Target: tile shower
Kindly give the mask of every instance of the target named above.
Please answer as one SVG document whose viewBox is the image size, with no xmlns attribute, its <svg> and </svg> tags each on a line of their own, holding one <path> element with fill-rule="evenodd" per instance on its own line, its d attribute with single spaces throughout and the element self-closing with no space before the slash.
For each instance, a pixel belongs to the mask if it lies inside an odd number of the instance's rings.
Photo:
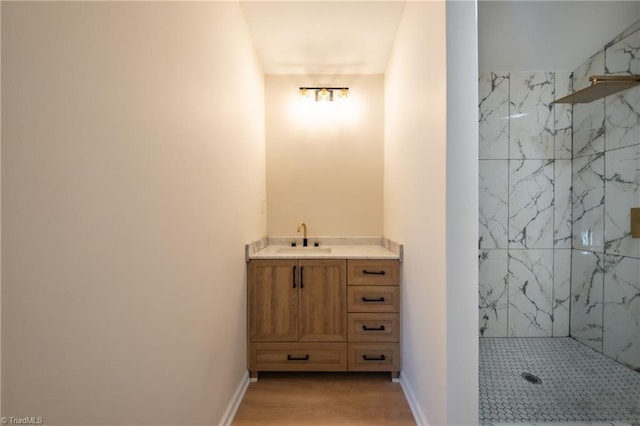
<svg viewBox="0 0 640 426">
<path fill-rule="evenodd" d="M 556 93 L 569 92 L 571 77 L 570 72 L 489 72 L 480 74 L 479 221 L 480 335 L 486 337 L 534 337 L 567 336 L 569 332 L 570 262 L 571 256 L 571 106 L 551 105 Z"/>
<path fill-rule="evenodd" d="M 572 241 L 573 249 L 570 333 L 574 338 L 611 357 L 634 368 L 640 368 L 640 239 L 632 239 L 630 235 L 629 208 L 640 206 L 640 88 L 634 88 L 592 103 L 574 105 L 573 170 L 573 224 Z M 633 27 L 590 58 L 574 72 L 574 85 L 581 89 L 585 84 L 587 74 L 640 74 L 640 24 L 636 23 Z"/>
<path fill-rule="evenodd" d="M 511 339 L 481 339 L 480 368 L 480 422 L 489 424 L 506 420 L 550 421 L 616 420 L 616 416 L 637 423 L 640 419 L 640 401 L 633 400 L 626 409 L 611 404 L 594 412 L 596 396 L 587 402 L 586 391 L 565 386 L 555 398 L 559 375 L 547 369 L 545 380 L 554 387 L 542 391 L 543 402 L 533 414 L 517 411 L 531 407 L 533 391 L 521 384 L 520 376 L 512 379 L 509 368 L 533 368 L 543 372 L 544 355 L 536 356 L 534 352 L 555 354 L 544 363 L 554 368 L 561 363 L 558 357 L 571 352 L 552 349 L 556 345 L 570 345 L 569 341 L 579 342 L 602 354 L 592 353 L 627 366 L 628 380 L 637 388 L 640 384 L 640 362 L 640 240 L 630 237 L 629 208 L 640 207 L 640 86 L 587 104 L 552 104 L 553 100 L 589 85 L 589 75 L 640 74 L 640 24 L 639 20 L 571 72 L 487 71 L 479 76 L 479 273 L 479 334 L 481 338 L 499 337 Z M 496 379 L 514 381 L 514 391 L 504 392 L 492 385 Z M 588 386 L 593 389 L 616 385 L 600 374 L 603 379 Z M 494 354 L 497 347 L 505 347 L 530 347 L 525 354 L 503 349 Z M 568 355 L 575 368 L 583 364 L 582 356 Z M 535 343 L 529 337 L 562 337 L 566 339 L 537 339 Z M 540 407 L 551 407 L 548 412 L 540 413 Z M 585 408 L 573 410 L 565 410 L 569 406 Z M 581 375 L 574 383 L 582 383 Z"/>
<path fill-rule="evenodd" d="M 571 336 L 605 354 L 635 368 L 640 366 L 640 240 L 631 238 L 629 232 L 629 208 L 640 205 L 640 87 L 587 104 L 552 104 L 552 100 L 588 85 L 588 76 L 596 74 L 639 74 L 640 67 L 640 23 L 636 23 L 572 72 L 485 72 L 480 74 L 480 145 L 479 149 L 480 193 L 479 209 L 480 335 L 486 337 L 532 337 Z"/>
<path fill-rule="evenodd" d="M 639 20 L 572 72 L 514 72 L 504 71 L 482 72 L 479 77 L 480 120 L 479 173 L 479 333 L 481 337 L 570 337 L 633 369 L 640 369 L 640 239 L 631 239 L 629 228 L 629 208 L 640 207 L 640 86 L 588 104 L 552 104 L 552 100 L 587 86 L 589 76 L 607 74 L 640 74 L 640 24 Z"/>
</svg>

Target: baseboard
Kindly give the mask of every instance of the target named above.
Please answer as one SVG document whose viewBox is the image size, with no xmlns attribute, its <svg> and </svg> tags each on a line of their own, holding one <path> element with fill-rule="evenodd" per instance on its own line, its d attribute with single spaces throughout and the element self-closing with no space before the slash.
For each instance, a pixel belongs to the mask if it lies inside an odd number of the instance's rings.
<svg viewBox="0 0 640 426">
<path fill-rule="evenodd" d="M 247 371 L 241 380 L 219 423 L 219 426 L 229 426 L 232 422 L 248 387 L 250 382 L 249 377 L 249 372 Z"/>
<path fill-rule="evenodd" d="M 408 403 L 414 418 L 418 426 L 429 426 L 429 425 L 423 412 L 417 402 L 415 398 L 414 393 L 411 387 L 407 381 L 406 381 L 401 372 L 399 380 L 400 384 L 406 399 Z"/>
</svg>

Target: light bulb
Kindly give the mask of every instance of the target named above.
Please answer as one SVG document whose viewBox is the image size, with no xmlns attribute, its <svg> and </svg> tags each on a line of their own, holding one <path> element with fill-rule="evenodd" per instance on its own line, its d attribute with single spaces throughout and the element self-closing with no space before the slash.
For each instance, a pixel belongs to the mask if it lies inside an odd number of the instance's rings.
<svg viewBox="0 0 640 426">
<path fill-rule="evenodd" d="M 332 100 L 332 92 L 325 88 L 323 88 L 317 91 L 316 92 L 316 100 L 319 101 L 323 101 Z"/>
</svg>

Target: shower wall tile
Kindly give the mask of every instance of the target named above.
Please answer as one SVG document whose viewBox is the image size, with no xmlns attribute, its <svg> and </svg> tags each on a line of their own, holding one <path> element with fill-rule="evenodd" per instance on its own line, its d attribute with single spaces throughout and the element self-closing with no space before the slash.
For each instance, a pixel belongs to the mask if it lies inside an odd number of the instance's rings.
<svg viewBox="0 0 640 426">
<path fill-rule="evenodd" d="M 553 284 L 553 250 L 509 250 L 509 279 L 508 336 L 535 337 L 552 336 Z"/>
<path fill-rule="evenodd" d="M 507 222 L 508 218 L 508 160 L 479 160 L 479 248 L 483 249 L 488 248 L 507 248 L 508 244 Z"/>
<path fill-rule="evenodd" d="M 600 252 L 604 252 L 604 153 L 573 159 L 572 175 L 573 173 L 572 204 L 573 231 L 573 248 L 581 250 L 588 250 Z"/>
<path fill-rule="evenodd" d="M 633 88 L 588 104 L 575 104 L 573 110 L 573 248 L 591 251 L 572 250 L 570 330 L 572 336 L 615 359 L 636 368 L 640 367 L 640 240 L 630 239 L 629 208 L 640 206 L 640 88 Z M 640 74 L 640 19 L 573 72 L 573 89 L 577 90 L 589 86 L 588 76 L 604 74 L 625 75 Z"/>
<path fill-rule="evenodd" d="M 639 30 L 640 30 L 640 20 L 638 20 L 614 38 L 611 42 L 607 43 L 608 44 L 604 47 L 608 47 L 614 44 L 615 44 L 624 38 L 625 38 Z"/>
<path fill-rule="evenodd" d="M 589 77 L 593 75 L 603 75 L 605 71 L 605 51 L 602 49 L 589 58 L 578 67 L 573 73 L 573 90 L 576 91 L 583 89 L 591 85 Z"/>
<path fill-rule="evenodd" d="M 553 248 L 553 189 L 554 169 L 553 160 L 509 160 L 509 248 Z"/>
<path fill-rule="evenodd" d="M 571 160 L 555 160 L 554 165 L 554 236 L 553 247 L 571 249 L 572 230 L 571 223 L 572 206 L 571 197 L 572 175 L 572 164 Z"/>
<path fill-rule="evenodd" d="M 572 109 L 571 105 L 551 104 L 555 97 L 569 93 L 572 86 L 572 72 L 532 72 L 488 72 L 480 74 L 479 87 L 480 103 L 479 194 L 479 335 L 486 337 L 525 336 L 567 336 L 569 331 L 569 318 L 572 227 Z"/>
<path fill-rule="evenodd" d="M 605 48 L 605 74 L 628 75 L 637 74 L 640 69 L 640 30 L 614 43 Z"/>
<path fill-rule="evenodd" d="M 555 148 L 555 154 L 554 158 L 559 159 L 572 159 L 572 106 L 569 104 L 553 104 L 555 120 L 554 126 L 555 136 L 554 142 Z M 568 72 L 555 72 L 555 99 L 571 94 L 572 80 L 572 73 Z"/>
<path fill-rule="evenodd" d="M 535 72 L 531 73 L 519 72 L 511 72 L 510 77 L 510 106 L 509 117 L 510 133 L 509 137 L 510 151 L 510 159 L 554 159 L 554 123 L 555 119 L 552 104 L 554 97 L 554 73 L 548 72 Z"/>
<path fill-rule="evenodd" d="M 625 257 L 606 255 L 606 259 L 604 280 L 603 353 L 634 368 L 640 367 L 640 259 Z"/>
<path fill-rule="evenodd" d="M 597 350 L 602 352 L 603 328 L 602 320 L 603 310 L 603 255 L 586 251 L 572 250 L 572 262 L 570 326 L 570 334 L 579 341 Z"/>
<path fill-rule="evenodd" d="M 632 239 L 630 233 L 630 208 L 640 206 L 640 145 L 605 152 L 605 194 L 606 198 L 605 209 L 605 253 L 636 257 L 640 257 L 640 239 Z"/>
<path fill-rule="evenodd" d="M 606 105 L 605 130 L 606 149 L 609 150 L 632 145 L 640 143 L 640 88 L 636 87 L 605 98 Z M 619 41 L 606 49 L 606 74 L 627 75 L 640 73 L 640 30 Z"/>
<path fill-rule="evenodd" d="M 605 140 L 604 136 L 605 128 L 604 123 L 605 119 L 604 112 L 604 99 L 585 104 L 575 104 L 573 107 L 573 148 L 574 158 L 585 156 L 604 151 L 604 146 Z"/>
<path fill-rule="evenodd" d="M 570 291 L 571 281 L 571 249 L 557 249 L 553 251 L 553 312 L 553 327 L 552 336 L 559 337 L 569 336 Z"/>
<path fill-rule="evenodd" d="M 584 156 L 604 151 L 604 100 L 599 100 L 586 104 L 577 104 L 573 105 L 573 158 Z M 604 74 L 604 49 L 593 56 L 574 71 L 572 83 L 574 92 L 590 85 L 588 78 L 593 75 L 600 75 Z"/>
<path fill-rule="evenodd" d="M 615 95 L 605 98 L 606 106 L 605 130 L 606 150 L 610 150 L 633 145 L 640 143 L 640 86 Z"/>
<path fill-rule="evenodd" d="M 479 159 L 508 159 L 509 141 L 509 73 L 502 73 L 482 72 L 479 78 Z"/>
<path fill-rule="evenodd" d="M 507 337 L 507 309 L 508 305 L 507 282 L 508 265 L 507 250 L 479 250 L 479 335 L 485 337 Z"/>
</svg>

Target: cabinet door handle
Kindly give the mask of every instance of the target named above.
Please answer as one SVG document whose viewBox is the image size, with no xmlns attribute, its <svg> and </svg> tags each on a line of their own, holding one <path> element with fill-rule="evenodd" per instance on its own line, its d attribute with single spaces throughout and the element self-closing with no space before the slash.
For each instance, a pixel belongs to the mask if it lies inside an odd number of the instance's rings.
<svg viewBox="0 0 640 426">
<path fill-rule="evenodd" d="M 365 331 L 383 331 L 385 330 L 385 326 L 383 325 L 376 327 L 369 327 L 365 325 L 363 325 L 362 328 Z"/>
<path fill-rule="evenodd" d="M 309 354 L 299 357 L 293 356 L 289 354 L 288 356 L 287 354 L 287 360 L 290 361 L 308 361 L 309 359 Z"/>
<path fill-rule="evenodd" d="M 363 274 L 374 275 L 385 275 L 385 271 L 384 270 L 380 271 L 370 271 L 365 269 L 361 271 Z"/>
<path fill-rule="evenodd" d="M 365 302 L 384 302 L 385 300 L 385 298 L 383 297 L 376 298 L 372 298 L 362 297 L 362 301 Z"/>
<path fill-rule="evenodd" d="M 378 357 L 372 357 L 365 355 L 363 355 L 363 359 L 366 361 L 383 361 L 386 359 L 384 354 L 383 354 Z"/>
<path fill-rule="evenodd" d="M 300 268 L 300 288 L 302 288 L 304 287 L 303 280 L 303 274 L 304 268 L 302 265 Z"/>
<path fill-rule="evenodd" d="M 293 266 L 292 271 L 292 278 L 293 288 L 296 288 L 296 278 L 297 266 Z"/>
</svg>

